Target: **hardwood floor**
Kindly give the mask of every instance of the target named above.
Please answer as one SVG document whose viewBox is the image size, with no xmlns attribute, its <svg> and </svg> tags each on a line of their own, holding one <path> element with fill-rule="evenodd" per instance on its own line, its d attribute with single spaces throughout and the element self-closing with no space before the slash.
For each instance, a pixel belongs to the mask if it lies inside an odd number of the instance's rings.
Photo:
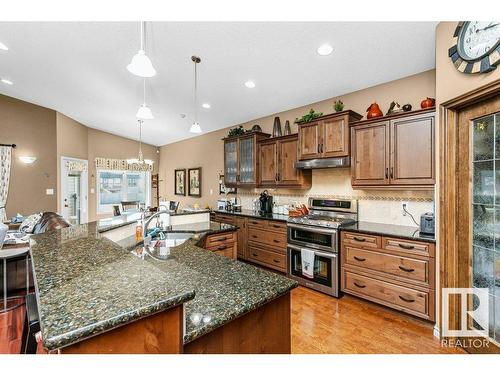
<svg viewBox="0 0 500 375">
<path fill-rule="evenodd" d="M 291 314 L 292 334 L 292 354 L 308 354 L 325 353 L 333 354 L 362 353 L 437 353 L 443 354 L 456 353 L 465 353 L 464 351 L 441 348 L 439 340 L 433 336 L 433 325 L 426 322 L 378 305 L 347 295 L 339 300 L 309 289 L 300 287 L 292 291 L 292 310 Z M 11 312 L 0 314 L 0 353 L 19 353 L 24 315 L 24 306 Z"/>
<path fill-rule="evenodd" d="M 464 351 L 441 348 L 440 340 L 433 336 L 433 328 L 432 324 L 393 310 L 347 295 L 339 299 L 333 298 L 321 293 L 302 287 L 292 290 L 292 353 L 299 354 L 327 353 L 331 354 L 380 353 L 417 353 L 464 354 Z"/>
</svg>

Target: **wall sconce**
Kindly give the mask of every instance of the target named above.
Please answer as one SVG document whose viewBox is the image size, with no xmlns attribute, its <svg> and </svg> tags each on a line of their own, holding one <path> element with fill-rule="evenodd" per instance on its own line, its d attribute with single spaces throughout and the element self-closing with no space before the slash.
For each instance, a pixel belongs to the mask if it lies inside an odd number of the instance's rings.
<svg viewBox="0 0 500 375">
<path fill-rule="evenodd" d="M 37 159 L 36 157 L 32 156 L 21 156 L 18 158 L 22 163 L 27 164 L 33 164 Z"/>
</svg>

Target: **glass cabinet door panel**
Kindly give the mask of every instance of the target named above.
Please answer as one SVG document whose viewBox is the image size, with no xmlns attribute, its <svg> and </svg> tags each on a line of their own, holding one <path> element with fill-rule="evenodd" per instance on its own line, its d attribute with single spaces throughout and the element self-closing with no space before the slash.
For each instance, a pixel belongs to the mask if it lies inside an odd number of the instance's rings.
<svg viewBox="0 0 500 375">
<path fill-rule="evenodd" d="M 500 296 L 500 122 L 499 114 L 484 117 L 473 121 L 472 128 L 472 233 L 472 278 L 471 283 L 474 288 L 487 288 L 489 295 L 489 336 L 494 339 L 499 340 L 497 323 L 500 316 L 500 305 L 497 301 Z M 480 303 L 474 300 L 472 305 Z M 477 324 L 474 320 L 474 324 L 478 329 Z"/>
<path fill-rule="evenodd" d="M 237 163 L 237 140 L 233 141 L 226 141 L 224 146 L 225 158 L 225 183 L 236 183 L 237 181 L 238 168 Z"/>
<path fill-rule="evenodd" d="M 254 156 L 254 138 L 246 138 L 240 140 L 240 151 L 239 155 L 240 157 L 239 168 L 239 172 L 240 176 L 239 181 L 241 183 L 255 183 Z"/>
</svg>

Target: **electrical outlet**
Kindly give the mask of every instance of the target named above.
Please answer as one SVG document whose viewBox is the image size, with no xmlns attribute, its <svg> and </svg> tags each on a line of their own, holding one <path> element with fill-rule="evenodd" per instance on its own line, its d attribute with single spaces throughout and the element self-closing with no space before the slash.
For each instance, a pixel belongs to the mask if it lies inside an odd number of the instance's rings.
<svg viewBox="0 0 500 375">
<path fill-rule="evenodd" d="M 404 201 L 402 202 L 401 203 L 401 208 L 403 212 L 402 211 L 403 216 L 406 216 L 407 214 L 406 210 L 407 211 L 409 211 L 409 207 L 408 202 Z"/>
</svg>

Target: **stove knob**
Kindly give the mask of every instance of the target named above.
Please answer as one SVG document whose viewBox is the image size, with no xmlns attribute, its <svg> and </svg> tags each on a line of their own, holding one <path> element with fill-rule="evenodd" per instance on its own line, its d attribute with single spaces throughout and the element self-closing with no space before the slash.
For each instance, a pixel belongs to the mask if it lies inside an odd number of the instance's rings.
<svg viewBox="0 0 500 375">
<path fill-rule="evenodd" d="M 329 227 L 332 225 L 330 223 L 326 223 L 326 226 Z"/>
</svg>

